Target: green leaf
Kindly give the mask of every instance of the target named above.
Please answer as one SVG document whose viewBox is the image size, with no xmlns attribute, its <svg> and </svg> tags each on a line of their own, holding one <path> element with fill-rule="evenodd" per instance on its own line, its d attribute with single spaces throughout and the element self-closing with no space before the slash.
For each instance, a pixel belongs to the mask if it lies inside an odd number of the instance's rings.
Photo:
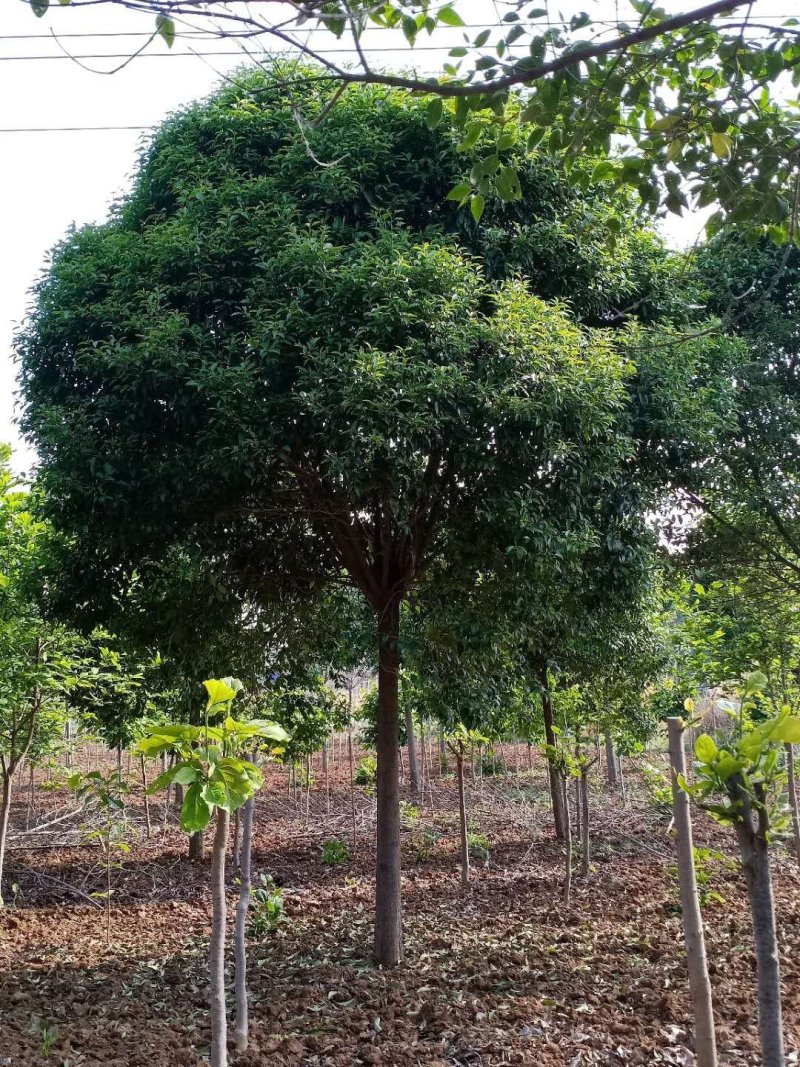
<svg viewBox="0 0 800 1067">
<path fill-rule="evenodd" d="M 211 816 L 211 809 L 202 795 L 200 783 L 196 782 L 190 786 L 186 792 L 180 815 L 181 827 L 186 832 L 194 832 L 202 830 L 207 826 Z"/>
<path fill-rule="evenodd" d="M 722 754 L 719 759 L 714 769 L 714 773 L 724 782 L 734 774 L 742 770 L 747 766 L 746 762 L 729 754 Z"/>
<path fill-rule="evenodd" d="M 217 776 L 216 769 L 211 778 L 203 784 L 201 791 L 201 798 L 211 807 L 220 807 L 230 811 L 230 803 L 228 793 L 225 782 L 222 778 Z"/>
<path fill-rule="evenodd" d="M 470 185 L 466 183 L 460 183 L 450 190 L 447 196 L 448 200 L 463 202 L 470 192 Z"/>
<path fill-rule="evenodd" d="M 491 31 L 490 29 L 483 29 L 475 38 L 473 42 L 473 47 L 480 48 L 488 41 Z"/>
<path fill-rule="evenodd" d="M 466 25 L 454 9 L 448 6 L 439 10 L 437 18 L 439 22 L 443 23 L 448 26 L 458 27 Z"/>
<path fill-rule="evenodd" d="M 705 764 L 711 764 L 718 754 L 718 749 L 716 744 L 712 738 L 707 734 L 702 734 L 697 739 L 694 750 L 696 756 L 699 761 Z"/>
<path fill-rule="evenodd" d="M 170 49 L 173 46 L 176 34 L 175 24 L 173 19 L 160 12 L 156 18 L 156 30 Z"/>
<path fill-rule="evenodd" d="M 30 5 L 33 12 L 39 18 L 43 17 L 47 12 L 49 8 L 49 0 L 30 0 Z"/>
<path fill-rule="evenodd" d="M 747 697 L 761 692 L 768 684 L 768 680 L 765 674 L 760 671 L 755 671 L 748 675 L 744 680 L 744 696 Z"/>
<path fill-rule="evenodd" d="M 208 702 L 207 706 L 209 709 L 219 704 L 226 703 L 234 698 L 235 694 L 235 690 L 223 680 L 219 679 L 210 679 L 203 683 L 208 695 Z"/>
<path fill-rule="evenodd" d="M 485 205 L 485 198 L 479 193 L 473 196 L 470 203 L 470 209 L 473 219 L 477 222 L 479 222 L 484 211 Z"/>
<path fill-rule="evenodd" d="M 711 136 L 711 144 L 713 153 L 719 158 L 727 158 L 731 155 L 732 149 L 732 139 L 727 133 L 715 132 Z"/>
<path fill-rule="evenodd" d="M 175 784 L 188 785 L 197 780 L 198 774 L 198 769 L 194 766 L 188 763 L 183 763 L 177 765 L 174 769 L 174 774 L 173 781 Z"/>
<path fill-rule="evenodd" d="M 441 122 L 443 115 L 443 103 L 442 99 L 437 97 L 431 100 L 428 105 L 426 111 L 426 123 L 429 129 L 433 130 L 438 127 Z"/>
<path fill-rule="evenodd" d="M 786 743 L 800 743 L 800 718 L 791 716 L 787 716 L 776 723 L 776 724 L 770 732 L 770 739 L 774 741 L 780 741 Z"/>
</svg>

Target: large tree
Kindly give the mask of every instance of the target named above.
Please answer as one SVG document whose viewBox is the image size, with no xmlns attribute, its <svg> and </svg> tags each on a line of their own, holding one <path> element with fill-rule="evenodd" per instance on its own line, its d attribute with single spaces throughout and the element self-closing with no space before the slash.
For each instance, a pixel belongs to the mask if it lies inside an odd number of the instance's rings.
<svg viewBox="0 0 800 1067">
<path fill-rule="evenodd" d="M 402 958 L 397 737 L 400 604 L 434 561 L 454 574 L 490 569 L 516 553 L 544 559 L 580 538 L 593 509 L 625 480 L 636 458 L 635 436 L 657 454 L 661 396 L 658 342 L 647 335 L 647 322 L 666 318 L 684 324 L 691 314 L 657 239 L 636 227 L 634 205 L 562 186 L 548 162 L 516 150 L 521 200 L 491 202 L 478 225 L 469 210 L 443 198 L 461 167 L 458 129 L 448 121 L 431 130 L 424 103 L 386 89 L 350 89 L 327 116 L 316 150 L 324 168 L 309 153 L 291 104 L 269 92 L 283 76 L 280 66 L 269 75 L 249 76 L 166 123 L 145 152 L 131 193 L 105 225 L 86 228 L 66 238 L 37 289 L 35 310 L 20 340 L 27 429 L 41 450 L 42 480 L 53 521 L 70 534 L 88 593 L 105 601 L 187 542 L 262 603 L 346 581 L 358 588 L 375 615 L 378 664 L 378 809 L 375 955 L 388 965 Z M 724 345 L 698 343 L 682 347 L 670 385 L 700 394 Z M 327 109 L 332 90 L 307 81 L 302 102 L 307 112 Z M 604 219 L 617 236 L 617 255 L 607 258 Z"/>
</svg>

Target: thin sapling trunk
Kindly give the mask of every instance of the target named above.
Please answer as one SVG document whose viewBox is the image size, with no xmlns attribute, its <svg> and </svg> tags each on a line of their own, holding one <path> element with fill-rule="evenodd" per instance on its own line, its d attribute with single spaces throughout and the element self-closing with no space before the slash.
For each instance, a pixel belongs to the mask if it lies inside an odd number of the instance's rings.
<svg viewBox="0 0 800 1067">
<path fill-rule="evenodd" d="M 565 877 L 563 898 L 565 907 L 570 907 L 572 875 L 572 837 L 570 813 L 568 799 L 568 779 L 565 773 L 559 783 L 563 800 L 563 825 L 565 848 Z"/>
<path fill-rule="evenodd" d="M 461 883 L 464 887 L 469 883 L 470 873 L 469 843 L 464 786 L 464 753 L 463 746 L 453 754 L 455 754 L 457 769 L 461 850 Z"/>
<path fill-rule="evenodd" d="M 755 782 L 756 804 L 742 784 L 737 787 L 741 806 L 741 816 L 736 822 L 742 864 L 744 869 L 750 902 L 756 955 L 759 1032 L 763 1067 L 784 1067 L 785 1061 L 782 1022 L 780 978 L 780 966 L 768 846 L 769 834 L 769 816 L 763 801 L 763 788 Z"/>
<path fill-rule="evenodd" d="M 800 816 L 798 812 L 798 805 L 794 751 L 794 745 L 787 742 L 785 746 L 787 765 L 787 789 L 792 821 L 793 835 L 793 844 L 796 861 L 800 864 Z"/>
<path fill-rule="evenodd" d="M 695 1028 L 695 1049 L 698 1067 L 717 1067 L 717 1058 L 711 989 L 705 945 L 703 924 L 697 888 L 689 795 L 679 785 L 678 776 L 685 778 L 686 765 L 683 741 L 683 721 L 677 716 L 668 719 L 669 748 L 679 883 L 689 982 Z"/>
<path fill-rule="evenodd" d="M 240 890 L 236 913 L 234 936 L 236 1016 L 235 1029 L 236 1052 L 242 1052 L 247 1049 L 249 1024 L 248 1015 L 246 940 L 246 927 L 251 891 L 251 870 L 252 836 L 254 809 L 254 797 L 249 797 L 242 810 L 242 832 L 240 878 Z"/>
<path fill-rule="evenodd" d="M 211 879 L 212 903 L 212 930 L 209 952 L 211 1035 L 210 1067 L 227 1067 L 227 1024 L 225 994 L 226 893 L 225 888 L 225 870 L 230 818 L 229 813 L 220 807 L 216 809 L 216 826 L 212 850 Z"/>
</svg>

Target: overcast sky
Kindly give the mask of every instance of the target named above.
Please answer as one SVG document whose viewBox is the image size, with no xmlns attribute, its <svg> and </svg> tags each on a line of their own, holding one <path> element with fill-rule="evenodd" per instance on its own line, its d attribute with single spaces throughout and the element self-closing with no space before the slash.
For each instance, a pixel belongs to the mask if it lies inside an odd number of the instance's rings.
<svg viewBox="0 0 800 1067">
<path fill-rule="evenodd" d="M 160 40 L 122 71 L 109 76 L 88 72 L 64 56 L 50 32 L 55 30 L 71 53 L 82 56 L 113 53 L 130 54 L 152 28 L 152 17 L 105 5 L 79 9 L 52 7 L 45 19 L 35 19 L 26 0 L 4 0 L 0 44 L 0 199 L 3 215 L 0 261 L 0 441 L 10 441 L 15 449 L 14 464 L 18 471 L 28 471 L 35 457 L 20 439 L 14 424 L 15 371 L 12 354 L 13 332 L 26 313 L 29 289 L 45 261 L 46 254 L 70 226 L 103 219 L 112 200 L 126 189 L 143 132 L 138 130 L 38 132 L 60 127 L 152 126 L 172 110 L 212 90 L 222 74 L 241 64 L 243 56 L 221 41 L 177 41 L 171 53 Z M 460 0 L 454 5 L 470 24 L 497 20 L 494 0 Z M 670 224 L 670 238 L 683 244 L 695 239 L 701 228 L 701 220 L 691 218 Z M 439 70 L 445 51 L 417 51 L 416 59 L 422 69 Z M 567 1 L 565 9 L 614 10 L 613 0 Z M 410 65 L 408 50 L 381 51 L 380 60 L 386 65 Z M 99 69 L 110 69 L 118 60 L 87 57 L 81 62 Z M 190 47 L 203 52 L 234 51 L 231 56 L 178 56 Z M 459 30 L 434 37 L 435 42 L 459 43 Z M 760 0 L 765 10 L 781 11 L 779 0 Z M 369 38 L 383 48 L 397 38 Z M 668 10 L 683 9 L 683 3 L 667 2 Z M 125 32 L 133 36 L 100 36 Z M 21 128 L 37 132 L 8 132 Z"/>
</svg>

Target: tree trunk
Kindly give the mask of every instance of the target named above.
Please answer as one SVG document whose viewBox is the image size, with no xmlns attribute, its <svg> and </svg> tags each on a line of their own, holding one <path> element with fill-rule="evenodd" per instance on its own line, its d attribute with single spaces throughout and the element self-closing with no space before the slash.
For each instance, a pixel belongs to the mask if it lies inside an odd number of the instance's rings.
<svg viewBox="0 0 800 1067">
<path fill-rule="evenodd" d="M 679 882 L 689 981 L 695 1028 L 695 1048 L 698 1067 L 716 1067 L 717 1059 L 711 988 L 705 946 L 703 925 L 697 890 L 689 797 L 678 784 L 678 775 L 685 776 L 685 754 L 683 744 L 683 720 L 672 716 L 668 721 L 669 748 Z"/>
<path fill-rule="evenodd" d="M 420 786 L 420 776 L 416 740 L 414 732 L 413 715 L 410 707 L 407 706 L 405 710 L 405 721 L 407 737 L 408 760 L 410 787 L 413 794 L 418 794 Z"/>
<path fill-rule="evenodd" d="M 236 1012 L 235 1032 L 236 1050 L 241 1053 L 248 1048 L 248 1006 L 247 985 L 246 924 L 251 892 L 251 870 L 252 836 L 254 809 L 254 798 L 250 797 L 242 809 L 242 829 L 240 883 L 240 890 L 236 913 L 234 936 Z"/>
<path fill-rule="evenodd" d="M 233 826 L 232 859 L 234 868 L 238 869 L 240 865 L 240 809 L 237 809 L 234 815 Z"/>
<path fill-rule="evenodd" d="M 29 765 L 29 782 L 27 803 L 26 816 L 26 823 L 25 830 L 30 830 L 33 821 L 34 813 L 34 804 L 35 790 L 34 775 L 35 773 L 34 766 L 31 762 Z"/>
<path fill-rule="evenodd" d="M 355 783 L 354 760 L 352 736 L 352 729 L 348 729 L 348 745 L 350 784 L 351 813 L 352 831 L 352 838 L 353 852 L 355 853 L 357 846 L 356 808 L 355 799 Z"/>
<path fill-rule="evenodd" d="M 378 642 L 377 784 L 376 879 L 374 954 L 377 963 L 389 966 L 397 965 L 403 958 L 401 884 L 400 827 L 398 759 L 399 689 L 399 601 L 388 602 L 378 614 Z"/>
<path fill-rule="evenodd" d="M 217 807 L 215 832 L 212 850 L 211 881 L 212 899 L 212 929 L 209 954 L 211 1036 L 210 1067 L 227 1067 L 227 1024 L 225 994 L 225 951 L 227 916 L 225 882 L 225 866 L 230 817 L 228 812 Z"/>
<path fill-rule="evenodd" d="M 148 787 L 146 767 L 144 755 L 140 755 L 140 759 L 143 789 L 143 796 L 147 838 L 151 838 L 151 823 L 149 801 L 149 797 L 147 791 Z"/>
<path fill-rule="evenodd" d="M 460 755 L 456 753 L 457 774 L 458 786 L 461 853 L 461 883 L 464 887 L 469 883 L 470 875 L 470 864 L 468 831 L 465 799 L 463 765 L 463 750 Z"/>
<path fill-rule="evenodd" d="M 617 768 L 617 760 L 614 743 L 610 733 L 606 732 L 605 737 L 605 747 L 608 789 L 617 789 L 619 782 Z"/>
<path fill-rule="evenodd" d="M 785 746 L 786 751 L 788 780 L 787 785 L 792 821 L 795 858 L 800 864 L 800 817 L 798 813 L 798 803 L 796 785 L 796 779 L 794 755 L 794 746 L 788 742 Z"/>
<path fill-rule="evenodd" d="M 189 842 L 189 859 L 193 862 L 201 862 L 204 857 L 204 836 L 202 831 L 196 831 L 190 835 Z"/>
<path fill-rule="evenodd" d="M 581 823 L 582 847 L 582 865 L 581 872 L 583 877 L 588 878 L 590 871 L 590 839 L 589 816 L 588 769 L 582 771 L 580 779 Z"/>
<path fill-rule="evenodd" d="M 322 755 L 322 766 L 325 784 L 326 802 L 326 816 L 330 816 L 331 809 L 330 794 L 329 760 L 328 749 L 328 741 L 327 738 L 323 744 Z"/>
<path fill-rule="evenodd" d="M 563 802 L 563 823 L 565 847 L 565 877 L 563 897 L 565 908 L 570 906 L 572 874 L 572 838 L 570 814 L 568 798 L 568 781 L 566 773 L 559 783 Z"/>
<path fill-rule="evenodd" d="M 548 766 L 550 789 L 556 835 L 557 839 L 565 839 L 565 821 L 563 795 L 560 777 L 551 760 L 548 759 Z M 543 713 L 546 741 L 549 746 L 555 747 L 556 741 L 553 725 L 552 703 L 548 683 L 546 666 L 540 673 Z"/>
<path fill-rule="evenodd" d="M 781 1009 L 780 967 L 767 838 L 769 827 L 767 813 L 761 808 L 754 813 L 749 795 L 739 786 L 739 798 L 742 804 L 741 817 L 736 824 L 742 864 L 744 868 L 751 908 L 756 957 L 759 1032 L 763 1067 L 785 1067 Z M 757 798 L 761 799 L 756 784 Z"/>
<path fill-rule="evenodd" d="M 12 777 L 13 771 L 5 767 L 3 774 L 2 802 L 0 804 L 0 908 L 4 908 L 4 899 L 2 893 L 5 854 L 12 790 Z"/>
</svg>

